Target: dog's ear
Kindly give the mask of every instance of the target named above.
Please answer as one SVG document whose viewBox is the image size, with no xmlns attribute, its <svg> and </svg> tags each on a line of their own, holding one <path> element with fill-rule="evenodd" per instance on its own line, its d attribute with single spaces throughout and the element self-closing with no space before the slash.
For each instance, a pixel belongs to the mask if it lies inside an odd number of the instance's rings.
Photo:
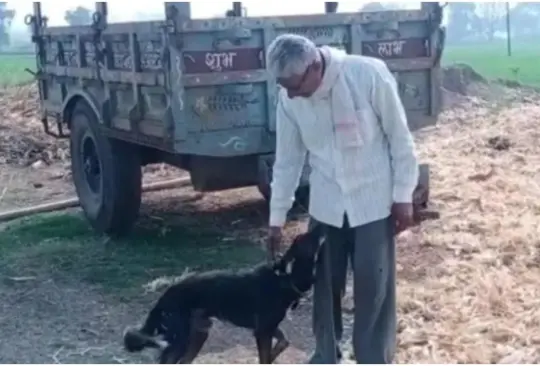
<svg viewBox="0 0 540 366">
<path fill-rule="evenodd" d="M 292 270 L 292 265 L 294 261 L 297 248 L 295 245 L 291 245 L 287 250 L 282 257 L 277 260 L 273 265 L 273 270 L 277 275 L 290 274 Z"/>
<path fill-rule="evenodd" d="M 285 254 L 281 261 L 282 268 L 282 272 L 289 275 L 292 271 L 292 266 L 294 262 L 295 258 L 294 251 L 296 249 L 291 247 Z"/>
<path fill-rule="evenodd" d="M 281 275 L 290 275 L 292 272 L 292 267 L 294 263 L 294 259 L 291 260 L 287 262 L 281 261 L 273 266 L 273 271 L 276 275 L 280 276 Z"/>
</svg>

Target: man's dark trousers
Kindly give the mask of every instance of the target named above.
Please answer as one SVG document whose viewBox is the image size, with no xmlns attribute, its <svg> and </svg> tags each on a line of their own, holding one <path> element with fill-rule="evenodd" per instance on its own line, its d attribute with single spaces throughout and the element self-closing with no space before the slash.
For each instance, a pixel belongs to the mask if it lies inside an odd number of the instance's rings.
<svg viewBox="0 0 540 366">
<path fill-rule="evenodd" d="M 350 259 L 353 271 L 354 321 L 352 345 L 357 363 L 381 364 L 393 362 L 396 340 L 396 281 L 395 258 L 394 223 L 391 217 L 356 227 L 350 228 L 346 216 L 342 228 L 337 228 L 311 220 L 310 229 L 315 225 L 323 225 L 325 238 L 317 266 L 317 273 L 314 291 L 313 330 L 316 340 L 316 349 L 309 363 L 318 363 L 333 364 L 338 363 L 336 348 L 341 340 L 343 332 L 341 302 L 345 289 L 347 273 L 347 265 Z"/>
</svg>

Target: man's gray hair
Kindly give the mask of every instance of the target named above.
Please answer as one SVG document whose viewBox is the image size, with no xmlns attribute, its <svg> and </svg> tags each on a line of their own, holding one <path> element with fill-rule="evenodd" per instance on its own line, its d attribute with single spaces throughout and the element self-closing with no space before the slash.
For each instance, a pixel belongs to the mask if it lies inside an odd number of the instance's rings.
<svg viewBox="0 0 540 366">
<path fill-rule="evenodd" d="M 277 78 L 287 78 L 293 75 L 300 75 L 304 73 L 309 66 L 315 62 L 320 60 L 320 55 L 316 46 L 312 41 L 305 37 L 293 34 L 285 34 L 278 37 L 272 41 L 267 50 L 267 58 L 266 56 L 267 67 L 272 75 Z"/>
</svg>

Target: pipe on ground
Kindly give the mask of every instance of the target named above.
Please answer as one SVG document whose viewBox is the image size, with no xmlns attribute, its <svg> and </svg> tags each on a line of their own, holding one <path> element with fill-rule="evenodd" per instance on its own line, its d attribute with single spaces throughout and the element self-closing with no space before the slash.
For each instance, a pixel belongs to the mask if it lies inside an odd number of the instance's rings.
<svg viewBox="0 0 540 366">
<path fill-rule="evenodd" d="M 79 202 L 78 198 L 71 198 L 65 200 L 43 204 L 30 207 L 3 212 L 0 213 L 0 222 L 3 222 L 31 215 L 62 210 L 79 206 Z M 191 181 L 189 177 L 185 177 L 166 181 L 151 183 L 142 186 L 142 192 L 149 192 L 184 187 L 191 184 Z"/>
</svg>

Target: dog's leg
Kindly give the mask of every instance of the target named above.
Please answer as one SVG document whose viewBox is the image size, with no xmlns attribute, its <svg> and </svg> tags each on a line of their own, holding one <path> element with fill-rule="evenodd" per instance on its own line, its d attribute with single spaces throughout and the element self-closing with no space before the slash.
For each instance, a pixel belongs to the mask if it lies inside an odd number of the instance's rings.
<svg viewBox="0 0 540 366">
<path fill-rule="evenodd" d="M 162 352 L 159 359 L 159 364 L 177 364 L 187 354 L 191 344 L 191 336 L 193 332 L 192 320 L 190 314 L 175 314 L 175 316 L 168 318 L 168 332 L 166 338 L 169 344 Z"/>
<path fill-rule="evenodd" d="M 192 363 L 197 356 L 208 338 L 209 333 L 205 332 L 195 331 L 190 338 L 190 342 L 186 354 L 176 363 L 187 364 Z"/>
<path fill-rule="evenodd" d="M 272 347 L 273 333 L 261 332 L 257 332 L 255 335 L 256 340 L 259 359 L 259 364 L 272 364 L 272 359 L 271 355 L 272 351 Z"/>
<path fill-rule="evenodd" d="M 274 337 L 277 341 L 271 352 L 271 363 L 275 363 L 274 362 L 277 358 L 282 353 L 288 348 L 290 344 L 288 340 L 286 338 L 283 332 L 278 328 L 277 328 L 274 333 Z"/>
<path fill-rule="evenodd" d="M 190 364 L 197 356 L 208 337 L 208 332 L 202 332 L 194 331 L 190 336 L 187 344 L 175 343 L 166 348 L 161 355 L 160 360 L 160 364 Z"/>
<path fill-rule="evenodd" d="M 186 344 L 178 343 L 171 344 L 161 353 L 159 361 L 160 364 L 177 364 L 182 358 L 187 351 Z"/>
<path fill-rule="evenodd" d="M 195 312 L 192 317 L 191 329 L 191 333 L 189 339 L 189 343 L 187 351 L 185 355 L 176 363 L 184 363 L 182 364 L 192 363 L 199 353 L 208 338 L 210 330 L 212 326 L 212 321 L 204 316 L 201 312 Z"/>
</svg>

